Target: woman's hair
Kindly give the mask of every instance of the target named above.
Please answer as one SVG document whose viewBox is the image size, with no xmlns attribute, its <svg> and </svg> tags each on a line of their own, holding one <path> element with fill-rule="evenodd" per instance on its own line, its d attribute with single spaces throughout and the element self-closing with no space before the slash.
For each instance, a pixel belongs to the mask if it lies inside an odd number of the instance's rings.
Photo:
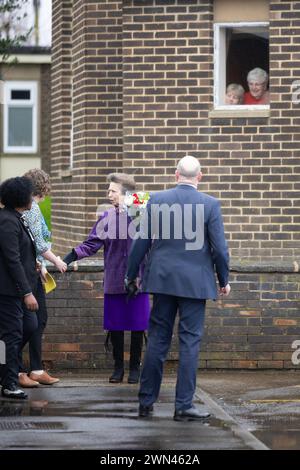
<svg viewBox="0 0 300 470">
<path fill-rule="evenodd" d="M 110 184 L 111 182 L 119 184 L 122 186 L 122 193 L 125 194 L 127 190 L 128 191 L 134 191 L 136 187 L 136 184 L 133 176 L 123 173 L 112 173 L 107 176 L 107 180 Z"/>
<path fill-rule="evenodd" d="M 27 171 L 24 176 L 28 178 L 32 181 L 34 189 L 33 191 L 33 195 L 42 197 L 48 194 L 49 193 L 51 188 L 50 179 L 49 175 L 44 171 L 40 169 L 32 169 L 28 171 Z"/>
<path fill-rule="evenodd" d="M 234 83 L 232 83 L 228 85 L 226 89 L 226 93 L 234 92 L 241 98 L 242 98 L 245 92 L 245 91 L 242 85 Z"/>
<path fill-rule="evenodd" d="M 248 82 L 253 81 L 268 82 L 268 73 L 264 70 L 258 67 L 256 68 L 255 68 L 248 72 L 247 79 Z"/>
<path fill-rule="evenodd" d="M 0 199 L 2 204 L 7 208 L 13 209 L 18 208 L 22 208 L 27 207 L 30 203 L 32 199 L 33 193 L 33 185 L 32 181 L 28 178 L 23 176 L 24 177 L 17 177 L 8 179 L 3 182 L 0 187 Z"/>
</svg>

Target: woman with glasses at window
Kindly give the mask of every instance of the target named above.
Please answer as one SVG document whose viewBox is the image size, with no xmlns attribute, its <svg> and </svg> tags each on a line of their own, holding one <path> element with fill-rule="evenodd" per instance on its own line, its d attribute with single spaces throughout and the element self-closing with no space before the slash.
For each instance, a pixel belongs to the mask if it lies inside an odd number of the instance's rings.
<svg viewBox="0 0 300 470">
<path fill-rule="evenodd" d="M 247 80 L 249 88 L 249 91 L 245 93 L 244 98 L 244 104 L 251 105 L 268 105 L 270 100 L 269 99 L 269 91 L 267 90 L 268 84 L 268 75 L 266 71 L 258 67 L 253 69 L 249 72 L 247 76 Z"/>
</svg>

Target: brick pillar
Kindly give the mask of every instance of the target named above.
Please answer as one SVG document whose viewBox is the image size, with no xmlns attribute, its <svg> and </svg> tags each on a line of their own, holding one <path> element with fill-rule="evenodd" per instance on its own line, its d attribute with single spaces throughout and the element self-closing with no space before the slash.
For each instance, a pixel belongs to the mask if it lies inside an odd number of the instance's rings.
<svg viewBox="0 0 300 470">
<path fill-rule="evenodd" d="M 68 204 L 69 191 L 71 185 L 62 179 L 62 172 L 68 168 L 70 157 L 71 108 L 71 61 L 72 39 L 72 1 L 63 0 L 54 0 L 53 5 L 52 28 L 52 61 L 51 72 L 52 88 L 51 145 L 51 165 L 52 187 L 52 222 L 55 244 L 55 248 L 62 245 L 65 239 L 66 226 L 68 222 L 66 209 Z"/>
<path fill-rule="evenodd" d="M 72 11 L 72 61 L 71 65 L 72 83 L 73 164 L 71 170 L 69 162 L 63 161 L 55 186 L 57 196 L 54 208 L 54 230 L 55 246 L 61 253 L 79 242 L 86 236 L 96 218 L 96 207 L 106 199 L 106 175 L 110 172 L 122 168 L 122 18 L 122 1 L 118 0 L 89 1 L 74 0 Z M 70 109 L 65 108 L 69 118 L 69 126 L 71 126 L 71 118 Z M 66 138 L 68 149 L 70 149 L 70 131 Z M 63 185 L 63 199 L 58 190 Z"/>
</svg>

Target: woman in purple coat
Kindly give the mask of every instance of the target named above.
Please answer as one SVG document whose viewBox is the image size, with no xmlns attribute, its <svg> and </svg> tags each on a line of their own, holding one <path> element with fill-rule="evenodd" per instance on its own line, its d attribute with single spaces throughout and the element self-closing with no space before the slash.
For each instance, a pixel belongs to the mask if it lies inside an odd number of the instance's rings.
<svg viewBox="0 0 300 470">
<path fill-rule="evenodd" d="M 130 357 L 128 383 L 138 383 L 139 379 L 144 330 L 147 330 L 150 311 L 149 295 L 140 293 L 135 297 L 128 299 L 124 287 L 124 280 L 127 268 L 127 262 L 132 240 L 128 234 L 128 226 L 132 221 L 124 207 L 124 198 L 127 191 L 135 191 L 135 181 L 130 175 L 119 173 L 113 173 L 108 176 L 109 187 L 108 192 L 108 198 L 113 207 L 103 213 L 92 229 L 87 239 L 71 251 L 64 259 L 67 264 L 80 259 L 94 255 L 100 248 L 104 248 L 104 329 L 109 331 L 113 348 L 114 370 L 108 381 L 112 383 L 121 383 L 124 375 L 124 331 L 131 331 Z"/>
</svg>

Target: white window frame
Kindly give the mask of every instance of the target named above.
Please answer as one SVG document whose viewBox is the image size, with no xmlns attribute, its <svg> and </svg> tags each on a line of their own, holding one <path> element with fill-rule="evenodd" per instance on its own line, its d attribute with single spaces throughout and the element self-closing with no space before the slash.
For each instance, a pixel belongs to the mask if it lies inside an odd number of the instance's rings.
<svg viewBox="0 0 300 470">
<path fill-rule="evenodd" d="M 221 95 L 224 98 L 226 91 L 226 51 L 225 49 L 226 45 L 225 28 L 244 27 L 250 28 L 261 27 L 269 27 L 269 22 L 223 22 L 214 24 L 214 110 L 247 110 L 251 111 L 260 110 L 269 110 L 271 105 L 247 105 L 243 104 L 239 105 L 221 105 L 220 103 Z"/>
<path fill-rule="evenodd" d="M 71 89 L 71 111 L 70 116 L 71 120 L 70 139 L 70 156 L 69 167 L 71 171 L 73 169 L 74 161 L 74 103 L 73 105 L 74 91 L 73 80 L 73 76 L 72 74 Z"/>
<path fill-rule="evenodd" d="M 38 94 L 37 81 L 4 81 L 4 115 L 3 138 L 3 147 L 4 153 L 16 153 L 20 154 L 37 153 L 37 123 L 38 101 L 37 102 Z M 32 108 L 32 146 L 14 146 L 8 145 L 8 124 L 9 106 L 19 107 L 28 107 Z M 30 90 L 30 100 L 11 100 L 11 90 Z"/>
</svg>

